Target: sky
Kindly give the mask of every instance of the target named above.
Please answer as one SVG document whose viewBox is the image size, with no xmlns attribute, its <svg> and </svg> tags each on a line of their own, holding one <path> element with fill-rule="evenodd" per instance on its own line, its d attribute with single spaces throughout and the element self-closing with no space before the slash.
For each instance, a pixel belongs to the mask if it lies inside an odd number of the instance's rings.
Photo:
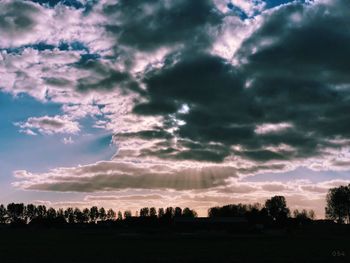
<svg viewBox="0 0 350 263">
<path fill-rule="evenodd" d="M 341 0 L 135 0 L 0 0 L 0 203 L 19 202 L 41 204 L 54 207 L 87 207 L 96 205 L 117 210 L 137 210 L 143 207 L 189 206 L 204 216 L 209 207 L 233 203 L 262 203 L 271 196 L 284 195 L 291 209 L 314 209 L 318 218 L 324 218 L 325 197 L 329 188 L 350 183 L 350 74 L 350 30 L 349 1 Z"/>
</svg>

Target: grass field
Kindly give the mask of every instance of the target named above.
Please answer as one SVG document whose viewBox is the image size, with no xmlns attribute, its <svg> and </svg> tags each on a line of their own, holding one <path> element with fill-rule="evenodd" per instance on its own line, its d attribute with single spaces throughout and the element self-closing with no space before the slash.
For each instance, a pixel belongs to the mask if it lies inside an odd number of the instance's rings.
<svg viewBox="0 0 350 263">
<path fill-rule="evenodd" d="M 0 229 L 0 263 L 22 263 L 40 262 L 51 263 L 62 262 L 66 263 L 95 262 L 106 262 L 110 263 L 119 262 L 257 262 L 267 262 L 271 263 L 278 262 L 350 262 L 350 236 L 343 235 L 337 236 L 317 234 L 310 235 L 296 234 L 266 234 L 244 235 L 215 234 L 201 233 L 191 234 L 171 233 L 167 234 L 151 233 L 144 234 L 136 233 L 122 233 L 115 229 Z"/>
</svg>

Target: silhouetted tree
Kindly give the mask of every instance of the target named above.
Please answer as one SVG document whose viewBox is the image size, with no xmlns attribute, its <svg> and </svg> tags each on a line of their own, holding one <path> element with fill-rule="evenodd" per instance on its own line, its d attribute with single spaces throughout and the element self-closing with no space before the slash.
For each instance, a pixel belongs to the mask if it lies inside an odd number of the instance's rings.
<svg viewBox="0 0 350 263">
<path fill-rule="evenodd" d="M 325 209 L 326 214 L 326 218 L 330 219 L 335 220 L 339 223 L 350 223 L 350 184 L 347 186 L 341 186 L 329 189 L 326 199 L 327 205 Z"/>
<path fill-rule="evenodd" d="M 270 199 L 266 200 L 265 205 L 266 208 L 269 216 L 270 216 L 275 220 L 279 221 L 283 221 L 289 216 L 290 212 L 288 207 L 287 206 L 286 201 L 284 196 L 275 196 Z"/>
<path fill-rule="evenodd" d="M 208 217 L 216 217 L 220 216 L 220 207 L 216 206 L 218 207 L 213 207 L 208 209 Z"/>
<path fill-rule="evenodd" d="M 316 219 L 316 215 L 314 209 L 313 211 L 312 209 L 308 211 L 308 217 L 312 220 Z"/>
<path fill-rule="evenodd" d="M 99 214 L 98 209 L 96 206 L 94 206 L 90 208 L 90 214 L 89 212 L 90 221 L 95 223 L 98 218 L 99 218 Z"/>
<path fill-rule="evenodd" d="M 312 210 L 307 211 L 306 209 L 302 209 L 300 212 L 298 209 L 295 209 L 293 212 L 293 214 L 294 218 L 307 219 L 313 220 L 315 217 L 315 212 Z"/>
<path fill-rule="evenodd" d="M 191 209 L 187 207 L 182 211 L 182 215 L 183 217 L 187 217 L 192 218 L 197 217 L 197 212 L 195 210 L 191 210 Z"/>
<path fill-rule="evenodd" d="M 249 204 L 248 206 L 248 210 L 245 215 L 246 219 L 252 224 L 263 224 L 267 223 L 269 216 L 268 218 L 268 214 L 266 208 L 262 208 L 261 204 L 260 203 L 257 203 L 253 204 Z"/>
<path fill-rule="evenodd" d="M 116 214 L 114 210 L 113 209 L 109 209 L 107 212 L 107 220 L 115 220 Z"/>
<path fill-rule="evenodd" d="M 74 214 L 75 222 L 78 223 L 84 223 L 84 218 L 83 214 L 79 208 L 75 208 L 74 210 Z"/>
<path fill-rule="evenodd" d="M 47 211 L 46 206 L 42 205 L 38 205 L 37 208 L 37 216 L 40 218 L 44 218 L 46 217 L 46 213 Z"/>
<path fill-rule="evenodd" d="M 222 207 L 214 207 L 209 209 L 208 212 L 208 216 L 211 217 L 241 217 L 245 216 L 248 211 L 248 206 L 243 204 L 229 204 L 231 205 L 226 205 Z"/>
<path fill-rule="evenodd" d="M 55 209 L 51 207 L 47 210 L 47 216 L 46 216 L 49 221 L 53 222 L 56 218 L 57 214 Z"/>
<path fill-rule="evenodd" d="M 64 214 L 64 210 L 61 208 L 60 207 L 57 211 L 57 216 L 56 221 L 60 223 L 66 223 L 65 215 Z"/>
<path fill-rule="evenodd" d="M 99 218 L 101 221 L 105 221 L 107 216 L 105 209 L 102 207 L 99 209 Z"/>
<path fill-rule="evenodd" d="M 165 211 L 164 217 L 168 219 L 169 219 L 173 218 L 174 214 L 174 208 L 172 207 L 167 207 Z"/>
<path fill-rule="evenodd" d="M 121 221 L 123 219 L 122 212 L 120 211 L 118 211 L 118 214 L 117 219 Z"/>
<path fill-rule="evenodd" d="M 145 208 L 141 208 L 140 211 L 140 217 L 148 217 L 149 215 L 149 208 L 147 207 L 143 207 Z"/>
<path fill-rule="evenodd" d="M 38 216 L 37 210 L 36 206 L 32 204 L 28 204 L 26 207 L 25 215 L 27 223 L 31 221 Z"/>
<path fill-rule="evenodd" d="M 130 210 L 126 210 L 125 212 L 124 210 L 124 219 L 126 219 L 132 216 L 132 214 Z"/>
<path fill-rule="evenodd" d="M 180 207 L 176 207 L 174 211 L 174 216 L 177 217 L 181 217 L 182 215 L 182 209 Z"/>
<path fill-rule="evenodd" d="M 157 216 L 157 212 L 155 207 L 151 207 L 150 210 L 150 216 L 152 217 L 156 217 Z"/>
<path fill-rule="evenodd" d="M 302 224 L 307 223 L 313 220 L 315 216 L 315 214 L 313 210 L 307 211 L 306 209 L 302 209 L 300 212 L 298 209 L 296 209 L 293 211 L 293 215 L 295 219 L 297 219 L 298 222 Z"/>
<path fill-rule="evenodd" d="M 2 224 L 6 223 L 7 217 L 7 211 L 3 204 L 1 204 L 0 207 L 0 223 Z"/>
<path fill-rule="evenodd" d="M 24 220 L 25 211 L 25 207 L 23 203 L 16 204 L 14 203 L 9 203 L 7 207 L 7 213 L 12 223 L 13 222 L 18 222 L 22 220 Z"/>
<path fill-rule="evenodd" d="M 64 215 L 67 222 L 71 224 L 75 223 L 74 209 L 72 207 L 68 207 L 64 212 Z"/>
<path fill-rule="evenodd" d="M 164 208 L 159 208 L 158 211 L 158 218 L 160 218 L 164 217 L 165 211 L 164 213 Z"/>
<path fill-rule="evenodd" d="M 90 212 L 91 211 L 87 208 L 84 208 L 82 212 L 83 214 L 83 221 L 84 223 L 88 223 L 90 218 L 89 216 Z"/>
</svg>

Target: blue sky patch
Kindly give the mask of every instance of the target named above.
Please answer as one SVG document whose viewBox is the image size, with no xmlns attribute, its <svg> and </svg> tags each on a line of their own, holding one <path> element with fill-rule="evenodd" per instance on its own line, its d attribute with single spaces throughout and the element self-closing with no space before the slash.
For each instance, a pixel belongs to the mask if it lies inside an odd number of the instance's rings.
<svg viewBox="0 0 350 263">
<path fill-rule="evenodd" d="M 60 4 L 71 7 L 78 9 L 83 8 L 84 6 L 80 1 L 76 0 L 29 0 L 31 1 L 39 4 L 45 6 L 50 7 L 54 7 L 59 4 Z"/>
<path fill-rule="evenodd" d="M 227 6 L 231 11 L 231 12 L 239 17 L 243 20 L 247 19 L 248 17 L 248 16 L 242 9 L 235 5 L 231 3 L 230 2 Z"/>
</svg>

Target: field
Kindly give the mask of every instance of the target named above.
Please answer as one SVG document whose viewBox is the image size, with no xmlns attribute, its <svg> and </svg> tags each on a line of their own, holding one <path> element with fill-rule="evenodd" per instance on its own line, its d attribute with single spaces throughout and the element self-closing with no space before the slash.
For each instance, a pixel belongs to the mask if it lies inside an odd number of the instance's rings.
<svg viewBox="0 0 350 263">
<path fill-rule="evenodd" d="M 253 234 L 239 235 L 220 233 L 155 233 L 122 233 L 116 229 L 33 229 L 26 228 L 22 229 L 0 229 L 0 263 L 26 263 L 37 262 L 54 263 L 107 262 L 111 263 L 122 262 L 241 262 L 267 262 L 271 263 L 278 262 L 350 262 L 350 235 L 335 235 L 288 233 Z"/>
</svg>

